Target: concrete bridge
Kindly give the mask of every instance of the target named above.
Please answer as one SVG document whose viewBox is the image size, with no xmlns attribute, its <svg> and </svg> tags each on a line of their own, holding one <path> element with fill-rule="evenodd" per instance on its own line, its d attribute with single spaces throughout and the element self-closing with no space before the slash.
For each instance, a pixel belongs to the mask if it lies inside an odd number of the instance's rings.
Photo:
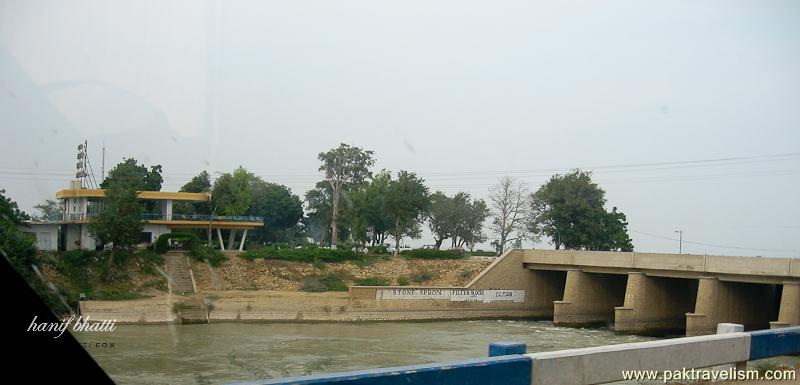
<svg viewBox="0 0 800 385">
<path fill-rule="evenodd" d="M 622 252 L 527 250 L 510 250 L 466 286 L 472 288 L 520 288 L 528 292 L 525 304 L 533 317 L 552 318 L 557 325 L 584 326 L 612 323 L 618 333 L 646 334 L 685 333 L 689 336 L 714 333 L 718 323 L 737 323 L 749 330 L 800 325 L 800 259 Z"/>
</svg>

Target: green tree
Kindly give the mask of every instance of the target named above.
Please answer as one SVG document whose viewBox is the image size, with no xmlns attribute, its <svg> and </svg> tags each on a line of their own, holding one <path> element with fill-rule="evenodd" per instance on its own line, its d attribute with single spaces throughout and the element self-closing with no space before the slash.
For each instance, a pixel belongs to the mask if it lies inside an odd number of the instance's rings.
<svg viewBox="0 0 800 385">
<path fill-rule="evenodd" d="M 43 202 L 34 206 L 38 213 L 38 214 L 33 217 L 33 219 L 44 221 L 61 220 L 63 216 L 63 207 L 57 202 L 53 200 L 48 199 Z"/>
<path fill-rule="evenodd" d="M 163 183 L 162 168 L 160 165 L 151 166 L 149 170 L 144 164 L 138 164 L 136 159 L 130 158 L 126 158 L 112 169 L 101 184 L 100 187 L 104 189 L 109 189 L 112 185 L 121 183 L 132 186 L 133 189 L 139 191 L 160 191 Z"/>
<path fill-rule="evenodd" d="M 445 195 L 443 192 L 438 191 L 430 196 L 430 204 L 428 214 L 428 226 L 434 237 L 434 246 L 439 250 L 444 240 L 451 237 L 454 229 L 453 222 L 453 200 Z"/>
<path fill-rule="evenodd" d="M 385 206 L 387 211 L 394 217 L 394 223 L 395 255 L 397 255 L 400 239 L 404 236 L 415 238 L 419 237 L 420 233 L 420 224 L 430 204 L 428 189 L 424 184 L 424 180 L 418 177 L 413 173 L 405 171 L 400 171 L 396 180 L 390 181 L 385 199 Z"/>
<path fill-rule="evenodd" d="M 282 185 L 266 182 L 258 177 L 253 177 L 250 182 L 250 188 L 251 202 L 246 214 L 256 216 L 262 216 L 264 220 L 264 226 L 255 229 L 253 239 L 260 242 L 290 242 L 294 240 L 295 227 L 303 216 L 302 203 L 297 195 L 292 194 L 290 189 Z"/>
<path fill-rule="evenodd" d="M 6 257 L 16 271 L 30 282 L 32 275 L 31 267 L 35 262 L 36 253 L 34 243 L 34 239 L 20 231 L 18 226 L 24 226 L 24 222 L 31 218 L 17 207 L 17 203 L 5 196 L 5 190 L 0 190 L 0 254 Z"/>
<path fill-rule="evenodd" d="M 123 183 L 113 183 L 106 191 L 102 207 L 98 215 L 92 218 L 88 229 L 101 244 L 112 243 L 112 248 L 106 259 L 106 280 L 110 280 L 115 256 L 118 251 L 122 249 L 129 251 L 134 245 L 138 243 L 143 226 L 142 217 L 142 210 L 137 198 L 137 191 L 132 185 Z"/>
<path fill-rule="evenodd" d="M 212 185 L 210 177 L 207 171 L 204 170 L 182 186 L 180 190 L 181 192 L 202 193 L 210 193 L 212 189 Z M 194 202 L 176 201 L 174 203 L 173 212 L 176 214 L 211 214 L 211 206 L 209 202 Z"/>
<path fill-rule="evenodd" d="M 332 194 L 330 184 L 324 181 L 317 183 L 315 188 L 306 192 L 305 196 L 308 212 L 307 216 L 303 219 L 303 223 L 308 234 L 315 242 L 322 244 L 330 244 L 332 233 L 331 229 L 332 211 Z M 349 228 L 345 222 L 337 221 L 337 236 L 340 240 L 349 238 Z M 344 199 L 346 204 L 348 199 Z"/>
<path fill-rule="evenodd" d="M 558 250 L 562 245 L 567 249 L 612 250 L 630 251 L 634 248 L 627 232 L 626 216 L 615 208 L 609 213 L 603 208 L 606 202 L 605 193 L 598 185 L 592 182 L 590 172 L 576 170 L 565 175 L 555 175 L 530 197 L 531 210 L 527 228 L 535 235 L 548 237 Z"/>
<path fill-rule="evenodd" d="M 486 219 L 489 215 L 490 211 L 485 202 L 481 199 L 477 199 L 472 201 L 467 201 L 464 206 L 462 219 L 457 227 L 453 237 L 453 241 L 454 246 L 462 247 L 466 246 L 472 251 L 476 244 L 482 242 L 486 241 L 486 237 L 483 231 L 483 226 Z"/>
<path fill-rule="evenodd" d="M 470 194 L 463 192 L 456 193 L 451 199 L 441 192 L 437 192 L 431 196 L 431 203 L 428 213 L 428 221 L 429 227 L 434 235 L 435 247 L 440 248 L 444 240 L 450 238 L 452 247 L 468 247 L 473 248 L 476 243 L 486 241 L 483 232 L 483 223 L 490 212 L 483 200 L 472 200 Z"/>
<path fill-rule="evenodd" d="M 384 242 L 387 234 L 393 227 L 393 216 L 387 212 L 385 205 L 385 199 L 391 179 L 391 174 L 386 171 L 381 171 L 365 186 L 361 189 L 351 192 L 349 196 L 352 203 L 352 207 L 348 214 L 350 226 L 354 240 L 363 242 L 373 246 Z M 372 227 L 372 237 L 367 239 L 366 229 Z"/>
<path fill-rule="evenodd" d="M 250 188 L 250 183 L 254 176 L 246 171 L 247 170 L 240 166 L 231 173 L 222 174 L 214 183 L 211 203 L 214 215 L 244 215 L 248 209 L 252 200 Z M 230 230 L 228 244 L 228 249 L 233 248 L 236 230 Z"/>
<path fill-rule="evenodd" d="M 331 197 L 331 248 L 335 249 L 338 238 L 338 219 L 340 212 L 340 201 L 344 192 L 358 188 L 372 175 L 369 169 L 374 163 L 373 152 L 364 150 L 360 148 L 341 143 L 339 147 L 317 155 L 322 164 L 318 170 L 325 172 L 325 181 L 330 185 Z"/>
</svg>

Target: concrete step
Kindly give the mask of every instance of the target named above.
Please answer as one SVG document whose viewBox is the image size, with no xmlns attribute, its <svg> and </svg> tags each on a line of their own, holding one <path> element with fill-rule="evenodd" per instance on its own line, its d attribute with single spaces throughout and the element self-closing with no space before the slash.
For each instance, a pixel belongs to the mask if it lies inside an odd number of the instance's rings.
<svg viewBox="0 0 800 385">
<path fill-rule="evenodd" d="M 187 261 L 187 257 L 184 253 L 172 252 L 167 252 L 165 256 L 165 266 L 166 272 L 169 277 L 170 288 L 173 293 L 188 293 L 190 294 L 195 292 L 189 265 Z"/>
<path fill-rule="evenodd" d="M 180 322 L 184 324 L 195 323 L 208 323 L 208 316 L 205 303 L 200 299 L 189 298 L 182 301 L 177 315 Z"/>
</svg>

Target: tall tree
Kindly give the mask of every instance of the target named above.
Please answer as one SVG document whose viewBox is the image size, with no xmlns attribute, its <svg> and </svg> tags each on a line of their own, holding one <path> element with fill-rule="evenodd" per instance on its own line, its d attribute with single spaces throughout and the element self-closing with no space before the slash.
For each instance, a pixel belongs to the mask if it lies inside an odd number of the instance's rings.
<svg viewBox="0 0 800 385">
<path fill-rule="evenodd" d="M 34 206 L 34 209 L 39 213 L 32 218 L 41 221 L 46 221 L 61 220 L 63 216 L 63 209 L 62 205 L 57 202 L 53 200 L 48 199 L 43 202 Z"/>
<path fill-rule="evenodd" d="M 428 188 L 424 185 L 424 181 L 413 173 L 404 171 L 400 171 L 396 180 L 392 180 L 389 184 L 385 200 L 386 211 L 394 217 L 395 256 L 399 253 L 399 249 L 400 239 L 404 236 L 419 237 L 420 231 L 420 224 L 429 206 L 430 202 L 428 195 Z"/>
<path fill-rule="evenodd" d="M 349 219 L 353 240 L 360 241 L 372 245 L 383 243 L 387 234 L 393 227 L 393 216 L 387 212 L 385 205 L 385 199 L 391 179 L 391 174 L 386 171 L 381 171 L 367 184 L 362 188 L 354 191 L 349 194 L 352 202 L 352 208 L 349 213 Z M 367 228 L 372 228 L 372 237 L 368 239 L 366 232 Z"/>
<path fill-rule="evenodd" d="M 506 176 L 500 179 L 500 181 L 490 189 L 491 214 L 492 218 L 491 228 L 492 232 L 499 235 L 496 246 L 501 254 L 508 243 L 512 243 L 525 237 L 525 230 L 524 221 L 527 202 L 526 204 L 528 192 L 527 186 L 521 182 L 517 182 L 514 178 Z"/>
<path fill-rule="evenodd" d="M 455 240 L 457 241 L 457 246 L 461 247 L 466 246 L 472 251 L 476 244 L 482 242 L 486 241 L 486 237 L 483 231 L 483 225 L 490 212 L 485 202 L 481 199 L 477 199 L 467 204 L 466 214 L 463 221 L 456 234 Z"/>
<path fill-rule="evenodd" d="M 290 242 L 294 240 L 293 230 L 303 216 L 302 203 L 297 195 L 292 194 L 290 189 L 282 185 L 266 182 L 257 176 L 250 180 L 250 189 L 251 201 L 246 213 L 247 215 L 260 216 L 264 218 L 264 226 L 254 229 L 253 239 L 260 242 Z"/>
<path fill-rule="evenodd" d="M 149 170 L 144 164 L 138 164 L 136 159 L 132 158 L 127 158 L 110 170 L 105 179 L 100 186 L 105 189 L 109 188 L 114 184 L 121 183 L 132 186 L 136 191 L 160 191 L 163 183 L 162 168 L 160 165 L 151 166 Z"/>
<path fill-rule="evenodd" d="M 569 249 L 606 250 L 616 250 L 629 251 L 634 248 L 627 232 L 627 222 L 624 214 L 613 208 L 611 212 L 607 212 L 604 207 L 606 202 L 605 193 L 598 185 L 592 182 L 590 172 L 576 170 L 565 175 L 555 175 L 537 191 L 531 195 L 530 203 L 531 207 L 528 228 L 535 235 L 549 237 L 557 250 L 562 246 Z"/>
<path fill-rule="evenodd" d="M 454 229 L 453 222 L 453 200 L 439 191 L 430 196 L 430 205 L 428 213 L 428 225 L 430 230 L 434 237 L 434 245 L 436 249 L 440 249 L 444 240 L 451 237 Z"/>
<path fill-rule="evenodd" d="M 250 181 L 255 177 L 240 166 L 231 173 L 223 173 L 214 183 L 211 201 L 212 210 L 214 215 L 243 215 L 250 206 L 251 200 Z M 235 237 L 235 230 L 230 230 L 228 244 L 228 249 L 233 248 Z"/>
<path fill-rule="evenodd" d="M 370 168 L 374 163 L 373 152 L 364 150 L 360 148 L 341 143 L 339 147 L 317 155 L 322 164 L 318 170 L 325 172 L 325 181 L 330 185 L 332 202 L 331 207 L 331 248 L 335 250 L 338 237 L 338 220 L 340 209 L 340 200 L 344 192 L 360 185 L 372 176 Z"/>
<path fill-rule="evenodd" d="M 212 185 L 210 176 L 207 171 L 204 170 L 181 187 L 180 192 L 203 193 L 210 193 L 212 189 Z M 206 201 L 200 202 L 190 202 L 178 201 L 174 203 L 173 212 L 177 214 L 211 214 L 211 208 L 210 203 Z"/>
<path fill-rule="evenodd" d="M 470 194 L 463 192 L 458 192 L 451 198 L 438 191 L 430 197 L 431 203 L 428 212 L 428 225 L 434 236 L 435 246 L 438 250 L 445 239 L 451 238 L 451 247 L 458 247 L 469 246 L 485 240 L 482 230 L 484 221 L 488 215 L 488 208 L 483 200 L 472 200 Z"/>
<path fill-rule="evenodd" d="M 308 211 L 307 217 L 302 220 L 307 233 L 316 243 L 324 244 L 325 243 L 330 244 L 331 235 L 332 203 L 330 183 L 323 181 L 317 183 L 315 188 L 306 192 L 305 199 Z M 349 232 L 347 226 L 340 221 L 337 224 L 337 233 L 340 239 L 349 237 Z"/>
<path fill-rule="evenodd" d="M 143 226 L 141 207 L 137 199 L 137 191 L 131 184 L 119 183 L 113 183 L 106 191 L 105 198 L 101 209 L 97 216 L 93 217 L 89 225 L 89 230 L 101 244 L 112 243 L 112 248 L 107 258 L 106 265 L 106 280 L 110 280 L 113 266 L 113 261 L 118 250 L 123 249 L 129 249 L 134 245 L 138 243 Z"/>
</svg>

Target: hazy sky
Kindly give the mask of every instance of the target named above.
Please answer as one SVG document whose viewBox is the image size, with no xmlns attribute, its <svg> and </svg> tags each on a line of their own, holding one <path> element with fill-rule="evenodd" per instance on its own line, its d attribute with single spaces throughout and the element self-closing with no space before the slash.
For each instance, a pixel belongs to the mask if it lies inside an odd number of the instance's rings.
<svg viewBox="0 0 800 385">
<path fill-rule="evenodd" d="M 101 146 L 107 149 L 106 169 L 128 156 L 165 168 L 165 190 L 176 190 L 199 170 L 229 171 L 240 164 L 269 181 L 285 184 L 300 196 L 319 179 L 317 154 L 344 142 L 376 151 L 377 169 L 412 170 L 424 176 L 432 190 L 465 191 L 485 199 L 488 187 L 504 174 L 517 176 L 535 190 L 553 173 L 574 167 L 595 168 L 595 179 L 607 192 L 608 204 L 626 213 L 637 251 L 677 252 L 677 242 L 648 235 L 672 238 L 683 228 L 685 241 L 763 250 L 724 248 L 685 243 L 683 252 L 743 255 L 800 256 L 800 1 L 616 1 L 572 2 L 496 1 L 58 1 L 0 1 L 0 186 L 26 210 L 66 186 L 75 167 L 75 146 L 88 139 L 91 161 L 99 175 Z M 617 168 L 595 167 L 762 156 L 794 153 L 790 156 Z M 411 244 L 432 243 L 428 237 Z"/>
</svg>

